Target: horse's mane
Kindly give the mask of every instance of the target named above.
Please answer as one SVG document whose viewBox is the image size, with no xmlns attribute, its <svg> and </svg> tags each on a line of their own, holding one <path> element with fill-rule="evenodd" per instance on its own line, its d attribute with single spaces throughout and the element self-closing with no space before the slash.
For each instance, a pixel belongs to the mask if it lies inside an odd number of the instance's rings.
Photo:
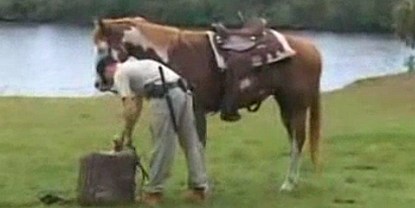
<svg viewBox="0 0 415 208">
<path fill-rule="evenodd" d="M 183 29 L 178 28 L 178 27 L 163 25 L 148 21 L 147 19 L 140 17 L 125 17 L 127 18 L 109 19 L 104 19 L 103 22 L 106 25 L 120 25 L 136 27 L 143 35 L 150 39 L 155 44 L 160 45 L 164 45 L 168 44 L 173 40 L 178 38 L 179 34 L 182 34 L 195 36 L 206 35 L 206 31 L 202 31 Z M 103 37 L 102 31 L 95 29 L 94 34 L 94 41 L 96 42 Z"/>
</svg>

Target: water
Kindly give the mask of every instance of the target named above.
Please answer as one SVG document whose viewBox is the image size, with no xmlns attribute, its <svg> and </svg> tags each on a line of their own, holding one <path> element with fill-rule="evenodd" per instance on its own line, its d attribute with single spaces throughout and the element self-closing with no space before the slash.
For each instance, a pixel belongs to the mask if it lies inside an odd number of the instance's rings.
<svg viewBox="0 0 415 208">
<path fill-rule="evenodd" d="M 7 96 L 11 95 L 28 96 L 90 96 L 100 94 L 93 88 L 94 72 L 94 58 L 93 45 L 91 39 L 91 28 L 87 28 L 68 26 L 46 25 L 19 25 L 3 23 L 0 26 L 0 95 Z M 358 79 L 402 72 L 404 60 L 411 52 L 390 35 L 342 34 L 318 32 L 299 32 L 298 35 L 307 37 L 314 41 L 323 54 L 323 65 L 322 90 L 327 91 L 342 88 Z"/>
<path fill-rule="evenodd" d="M 94 73 L 94 55 L 93 44 L 91 38 L 91 29 L 65 26 L 37 25 L 27 25 L 21 26 L 10 24 L 2 24 L 0 27 L 0 95 L 7 95 L 51 96 L 85 96 L 92 95 L 96 93 L 93 87 Z"/>
<path fill-rule="evenodd" d="M 404 66 L 404 62 L 411 53 L 410 49 L 404 46 L 404 44 L 391 35 L 361 34 L 347 34 L 304 32 L 299 34 L 309 38 L 314 41 L 321 51 L 323 58 L 323 65 L 322 88 L 325 91 L 335 90 L 343 87 L 357 80 L 365 78 L 400 73 L 407 70 Z"/>
</svg>

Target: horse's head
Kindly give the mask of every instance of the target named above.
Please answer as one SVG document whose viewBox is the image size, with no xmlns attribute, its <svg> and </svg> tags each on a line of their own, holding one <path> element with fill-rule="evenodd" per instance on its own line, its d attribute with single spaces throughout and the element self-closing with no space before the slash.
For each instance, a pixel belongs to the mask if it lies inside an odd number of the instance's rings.
<svg viewBox="0 0 415 208">
<path fill-rule="evenodd" d="M 97 52 L 98 58 L 103 57 L 107 55 L 111 55 L 113 59 L 123 62 L 128 58 L 128 52 L 126 46 L 124 42 L 125 32 L 129 30 L 133 26 L 127 21 L 124 22 L 108 20 L 104 20 L 100 19 L 95 23 L 94 38 L 94 42 Z"/>
<path fill-rule="evenodd" d="M 107 19 L 97 21 L 95 25 L 94 38 L 95 46 L 99 55 L 106 54 L 110 54 L 115 60 L 123 62 L 125 60 L 130 56 L 134 56 L 139 59 L 149 58 L 168 63 L 169 59 L 168 54 L 168 50 L 171 44 L 177 37 L 179 30 L 175 28 L 152 23 L 141 17 L 137 17 L 133 18 Z"/>
<path fill-rule="evenodd" d="M 95 88 L 101 91 L 107 91 L 111 90 L 112 86 L 113 65 L 117 62 L 123 62 L 131 55 L 127 48 L 128 44 L 125 37 L 127 31 L 131 30 L 134 26 L 133 22 L 142 21 L 146 21 L 142 18 L 138 17 L 136 18 L 110 19 L 101 19 L 95 22 L 95 27 L 93 35 L 93 40 L 95 45 L 96 53 L 96 71 Z"/>
</svg>

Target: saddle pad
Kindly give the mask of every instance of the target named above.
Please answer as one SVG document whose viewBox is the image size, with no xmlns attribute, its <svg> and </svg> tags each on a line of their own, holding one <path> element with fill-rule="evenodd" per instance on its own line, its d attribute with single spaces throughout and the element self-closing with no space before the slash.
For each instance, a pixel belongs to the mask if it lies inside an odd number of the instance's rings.
<svg viewBox="0 0 415 208">
<path fill-rule="evenodd" d="M 269 64 L 277 62 L 293 56 L 297 53 L 291 48 L 291 47 L 286 39 L 284 35 L 274 30 L 270 30 L 275 37 L 276 37 L 283 47 L 283 51 L 277 51 L 275 55 L 268 54 L 267 57 L 267 62 L 265 63 Z M 216 60 L 218 67 L 222 69 L 226 69 L 228 68 L 225 61 L 224 57 L 219 53 L 218 49 L 214 43 L 215 33 L 211 31 L 206 32 L 208 33 L 209 41 L 213 50 Z M 257 56 L 253 56 L 252 59 L 252 66 L 256 67 L 259 66 L 263 65 L 262 60 L 262 59 L 259 55 Z"/>
</svg>

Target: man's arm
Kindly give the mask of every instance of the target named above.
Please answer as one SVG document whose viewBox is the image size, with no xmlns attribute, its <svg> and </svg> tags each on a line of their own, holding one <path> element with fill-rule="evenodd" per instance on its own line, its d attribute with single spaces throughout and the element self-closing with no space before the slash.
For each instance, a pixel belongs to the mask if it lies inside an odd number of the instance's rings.
<svg viewBox="0 0 415 208">
<path fill-rule="evenodd" d="M 135 125 L 137 122 L 141 113 L 142 109 L 142 104 L 143 98 L 138 96 L 134 96 L 136 97 L 123 97 L 122 100 L 123 105 L 124 109 L 123 111 L 124 125 L 124 129 L 122 133 L 122 139 L 126 139 L 126 143 L 124 143 L 128 146 L 132 146 L 132 135 Z"/>
<path fill-rule="evenodd" d="M 124 129 L 123 128 L 121 139 L 115 142 L 115 149 L 121 150 L 124 144 L 128 146 L 132 146 L 132 134 L 136 123 L 141 113 L 143 97 L 137 95 L 131 90 L 129 78 L 126 73 L 120 72 L 116 73 L 114 77 L 114 84 L 122 100 L 123 107 Z"/>
</svg>

